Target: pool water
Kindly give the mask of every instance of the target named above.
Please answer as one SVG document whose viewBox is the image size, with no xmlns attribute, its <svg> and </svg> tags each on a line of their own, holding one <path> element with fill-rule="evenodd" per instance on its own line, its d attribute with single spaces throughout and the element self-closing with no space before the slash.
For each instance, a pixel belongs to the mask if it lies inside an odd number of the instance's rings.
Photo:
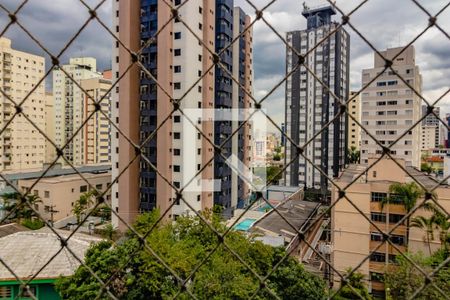
<svg viewBox="0 0 450 300">
<path fill-rule="evenodd" d="M 249 229 L 253 224 L 256 220 L 257 219 L 252 219 L 246 218 L 248 219 L 245 219 L 236 225 L 234 227 L 235 230 L 246 231 L 250 230 Z"/>
<path fill-rule="evenodd" d="M 266 204 L 267 205 L 258 208 L 257 210 L 262 212 L 266 212 L 267 209 L 267 211 L 272 209 L 270 205 Z"/>
</svg>

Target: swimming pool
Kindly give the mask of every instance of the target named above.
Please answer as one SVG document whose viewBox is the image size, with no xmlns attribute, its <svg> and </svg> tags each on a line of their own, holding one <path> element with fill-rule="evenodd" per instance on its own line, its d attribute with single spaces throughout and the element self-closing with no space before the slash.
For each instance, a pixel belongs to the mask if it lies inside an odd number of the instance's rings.
<svg viewBox="0 0 450 300">
<path fill-rule="evenodd" d="M 263 212 L 264 212 L 268 211 L 272 209 L 270 205 L 268 204 L 267 204 L 263 206 L 258 208 L 257 210 Z"/>
<path fill-rule="evenodd" d="M 235 230 L 244 231 L 248 231 L 249 229 L 253 224 L 256 220 L 257 219 L 251 219 L 247 218 L 245 219 L 236 225 L 234 227 Z"/>
</svg>

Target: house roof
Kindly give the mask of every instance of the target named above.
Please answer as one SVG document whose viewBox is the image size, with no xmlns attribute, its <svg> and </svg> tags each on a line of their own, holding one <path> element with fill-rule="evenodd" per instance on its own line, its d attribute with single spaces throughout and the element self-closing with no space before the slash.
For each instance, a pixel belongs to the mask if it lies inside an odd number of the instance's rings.
<svg viewBox="0 0 450 300">
<path fill-rule="evenodd" d="M 27 231 L 31 230 L 26 227 L 16 223 L 12 223 L 8 224 L 2 225 L 0 227 L 0 238 L 2 238 L 11 234 L 17 233 L 18 232 Z"/>
<path fill-rule="evenodd" d="M 24 280 L 32 277 L 55 255 L 54 259 L 33 279 L 47 279 L 56 278 L 60 276 L 68 276 L 73 274 L 79 266 L 79 262 L 69 250 L 65 246 L 61 251 L 61 243 L 57 235 L 56 235 L 47 228 L 39 230 L 19 232 L 0 238 L 0 256 L 2 260 L 20 279 Z M 78 258 L 84 259 L 85 253 L 92 243 L 101 241 L 101 239 L 87 235 L 76 233 L 68 240 L 68 246 Z M 0 280 L 5 281 L 10 280 L 14 281 L 18 279 L 2 264 L 0 264 Z M 65 238 L 67 238 L 71 232 L 61 230 L 57 230 L 58 234 Z"/>
</svg>

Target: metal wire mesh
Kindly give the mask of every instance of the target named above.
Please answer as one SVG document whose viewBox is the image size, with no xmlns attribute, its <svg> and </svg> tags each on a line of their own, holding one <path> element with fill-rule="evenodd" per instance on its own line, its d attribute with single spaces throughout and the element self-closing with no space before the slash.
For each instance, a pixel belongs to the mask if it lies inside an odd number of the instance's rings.
<svg viewBox="0 0 450 300">
<path fill-rule="evenodd" d="M 341 15 L 341 23 L 305 54 L 301 54 L 286 41 L 284 33 L 278 32 L 265 17 L 265 11 L 277 1 L 273 0 L 261 8 L 246 0 L 247 4 L 254 9 L 254 19 L 243 31 L 218 53 L 199 36 L 178 13 L 188 0 L 176 6 L 171 1 L 162 0 L 171 10 L 171 18 L 137 52 L 133 52 L 123 43 L 97 14 L 98 9 L 104 5 L 107 0 L 102 0 L 95 6 L 91 6 L 83 0 L 79 0 L 89 13 L 89 17 L 70 39 L 59 53 L 53 53 L 33 34 L 32 30 L 23 25 L 21 12 L 30 0 L 24 0 L 13 12 L 0 3 L 0 9 L 7 13 L 10 20 L 5 28 L 0 31 L 0 38 L 13 26 L 17 26 L 43 50 L 51 59 L 52 65 L 27 96 L 19 101 L 10 97 L 9 93 L 0 88 L 0 94 L 15 107 L 15 112 L 10 119 L 0 130 L 0 136 L 7 130 L 14 118 L 20 116 L 26 119 L 56 150 L 57 156 L 53 161 L 28 189 L 22 191 L 0 172 L 0 177 L 20 195 L 20 203 L 2 219 L 0 223 L 4 222 L 12 215 L 23 207 L 27 207 L 35 213 L 61 241 L 61 248 L 30 278 L 24 280 L 17 275 L 0 256 L 0 263 L 9 270 L 21 285 L 21 289 L 26 290 L 32 299 L 37 299 L 28 285 L 62 250 L 67 249 L 90 273 L 101 285 L 96 298 L 107 296 L 113 299 L 121 298 L 112 293 L 109 287 L 116 279 L 117 274 L 126 269 L 133 255 L 107 280 L 103 280 L 82 261 L 70 247 L 68 242 L 90 216 L 94 209 L 102 205 L 108 206 L 113 214 L 125 225 L 140 242 L 140 246 L 134 251 L 144 249 L 172 274 L 180 288 L 174 299 L 184 292 L 196 300 L 197 296 L 186 286 L 195 274 L 212 256 L 219 247 L 224 247 L 253 274 L 260 284 L 258 289 L 254 291 L 253 297 L 257 296 L 262 289 L 275 299 L 281 298 L 266 283 L 267 279 L 288 257 L 294 253 L 295 247 L 290 248 L 284 256 L 268 273 L 263 276 L 253 269 L 226 240 L 227 235 L 253 205 L 247 206 L 242 214 L 235 219 L 225 232 L 218 232 L 203 215 L 195 210 L 183 194 L 185 187 L 205 170 L 207 165 L 214 160 L 214 156 L 198 170 L 194 177 L 182 187 L 175 186 L 171 179 L 165 177 L 143 152 L 144 147 L 172 117 L 177 112 L 183 115 L 215 150 L 215 155 L 227 159 L 221 150 L 228 141 L 247 123 L 251 116 L 244 122 L 220 145 L 216 145 L 210 136 L 202 132 L 202 128 L 179 106 L 187 94 L 214 68 L 219 68 L 233 80 L 247 95 L 251 99 L 256 110 L 262 112 L 271 123 L 297 151 L 297 155 L 278 172 L 283 173 L 294 160 L 302 157 L 316 169 L 338 192 L 338 198 L 333 203 L 323 210 L 304 228 L 299 229 L 264 196 L 260 194 L 260 200 L 264 201 L 290 228 L 295 234 L 295 239 L 302 242 L 332 270 L 333 276 L 339 277 L 360 299 L 365 299 L 357 290 L 349 284 L 348 279 L 370 258 L 370 254 L 347 273 L 337 270 L 329 258 L 312 246 L 305 234 L 319 222 L 341 201 L 348 201 L 352 207 L 362 215 L 368 223 L 382 235 L 384 241 L 370 252 L 375 252 L 386 243 L 399 252 L 425 279 L 424 284 L 409 298 L 414 299 L 427 287 L 431 286 L 438 291 L 444 300 L 450 297 L 435 283 L 435 275 L 440 269 L 448 267 L 449 258 L 429 272 L 421 267 L 402 251 L 392 240 L 393 232 L 427 202 L 432 201 L 448 216 L 449 212 L 444 209 L 438 199 L 432 193 L 449 178 L 444 179 L 431 188 L 425 186 L 406 168 L 396 160 L 389 150 L 414 128 L 420 125 L 425 116 L 421 118 L 387 147 L 383 144 L 352 115 L 348 113 L 348 104 L 362 93 L 386 71 L 391 71 L 428 106 L 428 115 L 434 115 L 449 130 L 449 126 L 432 109 L 450 92 L 450 88 L 436 100 L 427 99 L 396 71 L 392 64 L 394 60 L 431 28 L 436 28 L 450 40 L 450 36 L 438 23 L 439 17 L 450 4 L 445 5 L 434 16 L 416 0 L 410 0 L 428 17 L 428 25 L 392 59 L 387 59 L 356 26 L 352 25 L 352 15 L 371 0 L 363 1 L 347 14 L 331 0 L 327 0 Z M 95 206 L 86 214 L 67 238 L 60 235 L 32 204 L 27 196 L 31 194 L 32 190 L 60 159 L 64 160 L 86 183 L 92 191 L 97 189 L 64 155 L 64 150 L 95 114 L 101 114 L 118 133 L 135 149 L 136 155 L 120 172 L 106 189 L 97 193 Z M 263 109 L 263 104 L 299 67 L 304 67 L 307 71 L 340 106 L 339 112 L 307 141 L 303 144 L 296 144 Z M 248 31 L 252 29 L 256 22 L 263 22 L 295 56 L 299 57 L 299 63 L 261 99 L 257 100 L 227 68 L 221 61 L 222 55 Z M 326 41 L 339 29 L 344 27 L 349 28 L 386 62 L 384 70 L 366 84 L 353 96 L 348 99 L 336 96 L 333 91 L 306 63 L 305 58 Z M 360 209 L 359 204 L 346 194 L 347 189 L 359 180 L 384 157 L 389 157 L 404 172 L 424 190 L 425 194 L 423 201 L 408 212 L 389 230 L 385 231 Z M 158 36 L 169 24 L 175 20 L 181 23 L 213 58 L 213 63 L 179 99 L 174 99 L 171 92 L 150 72 L 140 60 L 142 52 L 151 45 L 155 43 Z M 135 65 L 146 74 L 171 101 L 172 111 L 158 126 L 154 131 L 139 144 L 134 143 L 101 108 L 101 104 Z M 48 76 L 54 68 L 59 68 L 73 83 L 86 94 L 96 109 L 74 130 L 72 137 L 67 140 L 64 146 L 58 147 L 34 121 L 23 113 L 22 107 L 29 97 Z M 97 22 L 114 41 L 127 52 L 132 63 L 112 84 L 108 92 L 96 101 L 61 65 L 61 57 L 91 22 Z M 305 155 L 304 150 L 343 114 L 353 120 L 382 150 L 382 155 L 356 176 L 344 187 L 335 183 L 336 179 L 331 177 Z M 217 244 L 185 278 L 180 277 L 145 239 L 169 213 L 177 201 L 183 201 L 212 232 L 216 238 Z M 174 190 L 176 198 L 165 211 L 161 212 L 159 220 L 143 234 L 138 232 L 119 215 L 104 198 L 112 187 L 133 163 L 138 160 L 143 161 Z M 334 298 L 344 285 L 330 293 L 330 298 Z M 247 182 L 255 190 L 260 190 L 251 183 Z"/>
</svg>

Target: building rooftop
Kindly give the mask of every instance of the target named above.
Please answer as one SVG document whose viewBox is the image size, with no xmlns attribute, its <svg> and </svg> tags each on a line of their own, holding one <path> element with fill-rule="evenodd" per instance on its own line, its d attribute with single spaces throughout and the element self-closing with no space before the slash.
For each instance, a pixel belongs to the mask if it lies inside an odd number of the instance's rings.
<svg viewBox="0 0 450 300">
<path fill-rule="evenodd" d="M 287 219 L 299 231 L 313 213 L 321 204 L 319 203 L 293 199 L 289 199 L 278 205 L 277 209 L 283 217 Z M 293 228 L 274 210 L 272 210 L 259 220 L 253 225 L 253 230 L 260 230 L 267 233 L 271 233 L 275 236 L 288 236 L 292 237 L 296 234 Z"/>
<path fill-rule="evenodd" d="M 29 231 L 19 232 L 0 238 L 0 251 L 2 260 L 12 269 L 19 278 L 24 280 L 32 277 L 56 254 L 52 261 L 34 278 L 37 279 L 53 279 L 61 276 L 68 276 L 73 274 L 80 265 L 79 261 L 75 258 L 66 247 L 61 252 L 57 253 L 61 248 L 61 243 L 58 237 L 47 228 L 36 231 Z M 68 246 L 78 258 L 83 259 L 86 251 L 93 243 L 101 241 L 101 239 L 79 233 L 75 233 L 68 241 Z M 2 264 L 0 264 L 0 280 L 4 281 L 9 280 L 16 281 L 15 276 Z M 62 237 L 67 238 L 71 232 L 60 230 L 56 230 Z"/>
<path fill-rule="evenodd" d="M 439 181 L 423 172 L 411 166 L 405 166 L 405 168 L 409 174 L 411 174 L 417 181 L 421 183 L 424 187 L 429 188 L 435 187 L 439 182 Z M 347 183 L 349 183 L 355 179 L 355 178 L 366 170 L 367 166 L 361 165 L 352 164 L 341 173 L 340 177 L 335 180 L 337 181 Z M 365 182 L 367 177 L 364 173 L 356 182 Z M 393 182 L 386 180 L 376 180 L 372 179 L 371 182 Z M 439 186 L 448 186 L 447 184 L 443 183 Z M 411 178 L 408 175 L 407 178 Z"/>
<path fill-rule="evenodd" d="M 1 225 L 0 228 L 0 238 L 19 232 L 27 231 L 31 230 L 26 227 L 16 223 L 9 223 L 11 224 Z"/>
<path fill-rule="evenodd" d="M 8 171 L 10 172 L 2 172 L 3 176 L 10 181 L 25 179 L 33 179 L 41 177 L 44 172 L 47 168 L 42 168 L 44 169 L 38 170 L 14 172 Z M 75 168 L 81 173 L 103 173 L 107 172 L 111 169 L 111 165 L 107 164 L 108 165 L 102 164 L 104 165 L 98 165 L 80 166 Z M 76 174 L 76 172 L 72 167 L 58 168 L 59 167 L 51 169 L 43 175 L 43 178 L 54 177 L 63 175 L 67 175 Z"/>
</svg>

